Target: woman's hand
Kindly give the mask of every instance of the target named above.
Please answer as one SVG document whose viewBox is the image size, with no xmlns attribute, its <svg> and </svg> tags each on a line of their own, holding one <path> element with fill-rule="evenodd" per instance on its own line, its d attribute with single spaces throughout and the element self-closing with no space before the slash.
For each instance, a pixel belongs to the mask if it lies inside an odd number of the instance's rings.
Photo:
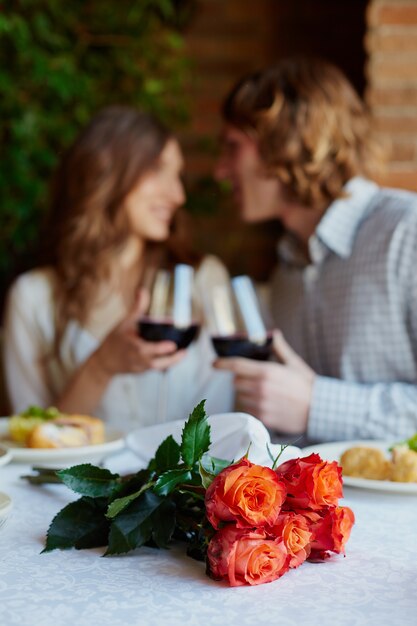
<svg viewBox="0 0 417 626">
<path fill-rule="evenodd" d="M 219 369 L 228 370 L 234 373 L 235 377 L 236 401 L 238 409 L 252 414 L 262 421 L 267 427 L 291 434 L 298 434 L 304 432 L 307 428 L 308 418 L 315 375 L 314 371 L 296 354 L 285 340 L 279 331 L 274 331 L 274 350 L 281 363 L 269 362 L 261 362 L 244 358 L 229 358 L 217 359 L 214 366 Z"/>
<path fill-rule="evenodd" d="M 134 306 L 125 319 L 114 328 L 106 337 L 93 356 L 94 367 L 104 375 L 111 376 L 124 373 L 140 373 L 150 369 L 164 370 L 178 363 L 185 355 L 185 350 L 177 350 L 176 344 L 171 341 L 149 342 L 138 336 L 137 327 L 137 320 L 145 310 L 148 296 L 146 292 L 140 291 Z"/>
<path fill-rule="evenodd" d="M 146 308 L 147 293 L 141 292 L 133 308 L 124 320 L 120 323 L 108 334 L 99 347 L 77 370 L 55 403 L 63 412 L 92 414 L 96 409 L 109 383 L 114 375 L 125 373 L 139 373 L 151 369 L 166 369 L 177 363 L 183 358 L 185 351 L 177 351 L 175 342 L 163 341 L 156 343 L 146 342 L 137 335 L 137 320 Z"/>
</svg>

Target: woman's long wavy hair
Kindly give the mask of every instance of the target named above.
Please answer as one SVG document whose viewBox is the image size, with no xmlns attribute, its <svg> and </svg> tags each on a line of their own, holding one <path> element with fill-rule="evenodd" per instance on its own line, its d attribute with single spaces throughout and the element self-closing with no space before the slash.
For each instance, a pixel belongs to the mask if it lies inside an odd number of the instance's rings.
<svg viewBox="0 0 417 626">
<path fill-rule="evenodd" d="M 284 185 L 288 198 L 314 208 L 325 208 L 335 199 L 344 195 L 342 189 L 346 182 L 355 175 L 366 175 L 372 177 L 380 171 L 384 160 L 384 151 L 375 139 L 366 107 L 348 80 L 338 68 L 330 63 L 319 59 L 296 57 L 281 61 L 261 72 L 249 74 L 237 83 L 226 98 L 223 107 L 223 116 L 225 121 L 245 132 L 257 141 L 261 155 L 270 174 L 277 177 Z"/>
<path fill-rule="evenodd" d="M 59 357 L 59 346 L 68 321 L 72 319 L 85 323 L 100 284 L 110 277 L 110 262 L 114 255 L 121 251 L 131 232 L 124 201 L 146 171 L 154 165 L 172 134 L 158 121 L 150 115 L 128 107 L 109 107 L 98 113 L 63 156 L 52 183 L 51 192 L 51 208 L 44 240 L 48 245 L 47 253 L 44 257 L 45 264 L 53 266 L 56 273 L 55 296 L 56 331 L 54 353 Z M 150 250 L 163 252 L 179 261 L 191 262 L 195 260 L 181 253 L 173 235 L 169 241 L 159 244 L 148 244 L 145 253 L 149 259 Z"/>
</svg>

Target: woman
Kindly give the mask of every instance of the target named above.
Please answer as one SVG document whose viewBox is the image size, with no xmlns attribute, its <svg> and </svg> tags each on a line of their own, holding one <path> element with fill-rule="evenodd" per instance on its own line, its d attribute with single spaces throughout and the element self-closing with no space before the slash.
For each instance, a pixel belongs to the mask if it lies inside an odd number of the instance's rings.
<svg viewBox="0 0 417 626">
<path fill-rule="evenodd" d="M 207 398 L 207 410 L 212 412 L 228 410 L 231 405 L 231 390 L 226 377 L 211 370 L 212 353 L 205 333 L 185 352 L 176 350 L 175 344 L 169 341 L 150 343 L 137 336 L 136 323 L 145 306 L 145 294 L 138 289 L 144 271 L 156 258 L 169 257 L 175 261 L 190 261 L 177 253 L 172 233 L 174 217 L 185 198 L 181 179 L 183 160 L 179 144 L 169 131 L 149 115 L 124 107 L 113 107 L 104 110 L 96 116 L 64 156 L 52 186 L 52 209 L 48 236 L 44 239 L 48 249 L 46 265 L 19 277 L 10 290 L 5 317 L 5 366 L 7 383 L 13 411 L 18 412 L 33 404 L 58 406 L 62 411 L 94 414 L 124 430 L 156 422 L 158 387 L 161 370 L 170 369 L 167 414 L 166 419 L 184 419 L 199 400 Z M 226 280 L 227 274 L 219 261 L 208 256 L 199 265 L 196 275 L 197 289 L 209 282 Z"/>
</svg>

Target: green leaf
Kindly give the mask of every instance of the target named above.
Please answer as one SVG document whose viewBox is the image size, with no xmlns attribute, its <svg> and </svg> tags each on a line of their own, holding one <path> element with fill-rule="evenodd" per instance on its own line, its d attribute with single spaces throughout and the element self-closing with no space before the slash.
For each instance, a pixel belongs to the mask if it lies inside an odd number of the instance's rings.
<svg viewBox="0 0 417 626">
<path fill-rule="evenodd" d="M 145 519 L 141 524 L 137 524 L 131 528 L 130 532 L 126 532 L 120 525 L 113 523 L 110 530 L 109 537 L 109 544 L 104 556 L 123 554 L 145 545 L 151 538 L 152 534 L 152 522 L 150 518 Z"/>
<path fill-rule="evenodd" d="M 133 474 L 129 475 L 122 478 L 119 490 L 110 498 L 110 501 L 130 495 L 134 493 L 139 490 L 142 486 L 150 481 L 150 473 L 147 469 L 143 469 Z"/>
<path fill-rule="evenodd" d="M 175 513 L 176 511 L 176 506 L 170 499 L 165 499 L 152 515 L 152 539 L 159 548 L 167 548 L 175 529 L 176 521 Z"/>
<path fill-rule="evenodd" d="M 199 471 L 203 487 L 207 489 L 217 474 L 230 465 L 230 462 L 225 460 L 216 458 L 209 455 L 205 454 L 200 461 L 199 466 Z"/>
<path fill-rule="evenodd" d="M 202 456 L 209 449 L 210 443 L 210 427 L 207 420 L 207 415 L 204 408 L 205 400 L 202 400 L 194 409 L 184 427 L 182 432 L 181 453 L 182 458 L 187 466 L 191 468 Z"/>
<path fill-rule="evenodd" d="M 185 469 L 177 469 L 169 470 L 159 476 L 154 486 L 153 491 L 157 494 L 161 496 L 165 496 L 172 492 L 178 484 L 185 483 L 183 482 L 191 481 L 193 477 L 192 473 L 189 469 L 183 468 Z"/>
<path fill-rule="evenodd" d="M 42 551 L 47 552 L 57 548 L 62 549 L 74 548 L 78 549 L 98 547 L 106 545 L 107 543 L 110 524 L 105 516 L 106 499 L 93 499 L 86 497 L 82 498 L 69 504 L 60 511 L 54 518 L 48 530 L 45 549 Z"/>
<path fill-rule="evenodd" d="M 154 512 L 161 504 L 163 500 L 151 491 L 147 489 L 139 498 L 135 500 L 123 511 L 118 516 L 113 519 L 110 528 L 108 547 L 105 555 L 126 553 L 127 552 L 141 546 L 151 538 L 152 530 L 152 524 L 151 517 Z"/>
<path fill-rule="evenodd" d="M 57 474 L 64 484 L 75 492 L 85 496 L 96 497 L 110 497 L 120 485 L 120 478 L 118 474 L 112 474 L 109 470 L 97 467 L 90 464 L 81 464 L 70 468 L 58 471 Z"/>
<path fill-rule="evenodd" d="M 159 473 L 163 472 L 169 469 L 172 469 L 178 465 L 180 458 L 180 446 L 170 434 L 160 445 L 157 450 L 154 457 L 149 464 L 149 468 Z"/>
<path fill-rule="evenodd" d="M 140 496 L 146 489 L 150 488 L 153 484 L 152 481 L 141 486 L 141 488 L 135 492 L 127 496 L 113 500 L 109 506 L 106 515 L 106 517 L 110 519 L 115 517 L 123 510 L 132 502 Z"/>
<path fill-rule="evenodd" d="M 199 463 L 199 471 L 203 487 L 206 489 L 210 486 L 213 481 L 215 477 L 215 475 L 209 472 L 205 469 L 201 463 Z"/>
</svg>

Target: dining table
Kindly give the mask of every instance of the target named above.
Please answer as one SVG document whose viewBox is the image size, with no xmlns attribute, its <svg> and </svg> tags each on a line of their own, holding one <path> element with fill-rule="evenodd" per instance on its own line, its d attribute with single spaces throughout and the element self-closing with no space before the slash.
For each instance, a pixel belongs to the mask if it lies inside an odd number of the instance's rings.
<svg viewBox="0 0 417 626">
<path fill-rule="evenodd" d="M 256 586 L 230 587 L 207 577 L 204 564 L 185 555 L 184 545 L 179 542 L 166 551 L 144 546 L 123 556 L 103 556 L 104 549 L 43 551 L 47 529 L 58 511 L 77 496 L 64 485 L 33 485 L 21 476 L 32 473 L 30 464 L 13 462 L 0 468 L 0 492 L 10 495 L 12 508 L 0 531 L 0 626 L 199 626 L 224 625 L 237 626 L 267 624 L 283 626 L 315 625 L 328 626 L 396 626 L 417 624 L 417 495 L 346 487 L 342 503 L 354 510 L 356 520 L 344 555 L 335 555 L 321 563 L 305 563 L 273 582 Z M 104 466 L 121 473 L 137 470 L 137 459 L 130 450 L 123 449 L 106 461 Z"/>
</svg>

